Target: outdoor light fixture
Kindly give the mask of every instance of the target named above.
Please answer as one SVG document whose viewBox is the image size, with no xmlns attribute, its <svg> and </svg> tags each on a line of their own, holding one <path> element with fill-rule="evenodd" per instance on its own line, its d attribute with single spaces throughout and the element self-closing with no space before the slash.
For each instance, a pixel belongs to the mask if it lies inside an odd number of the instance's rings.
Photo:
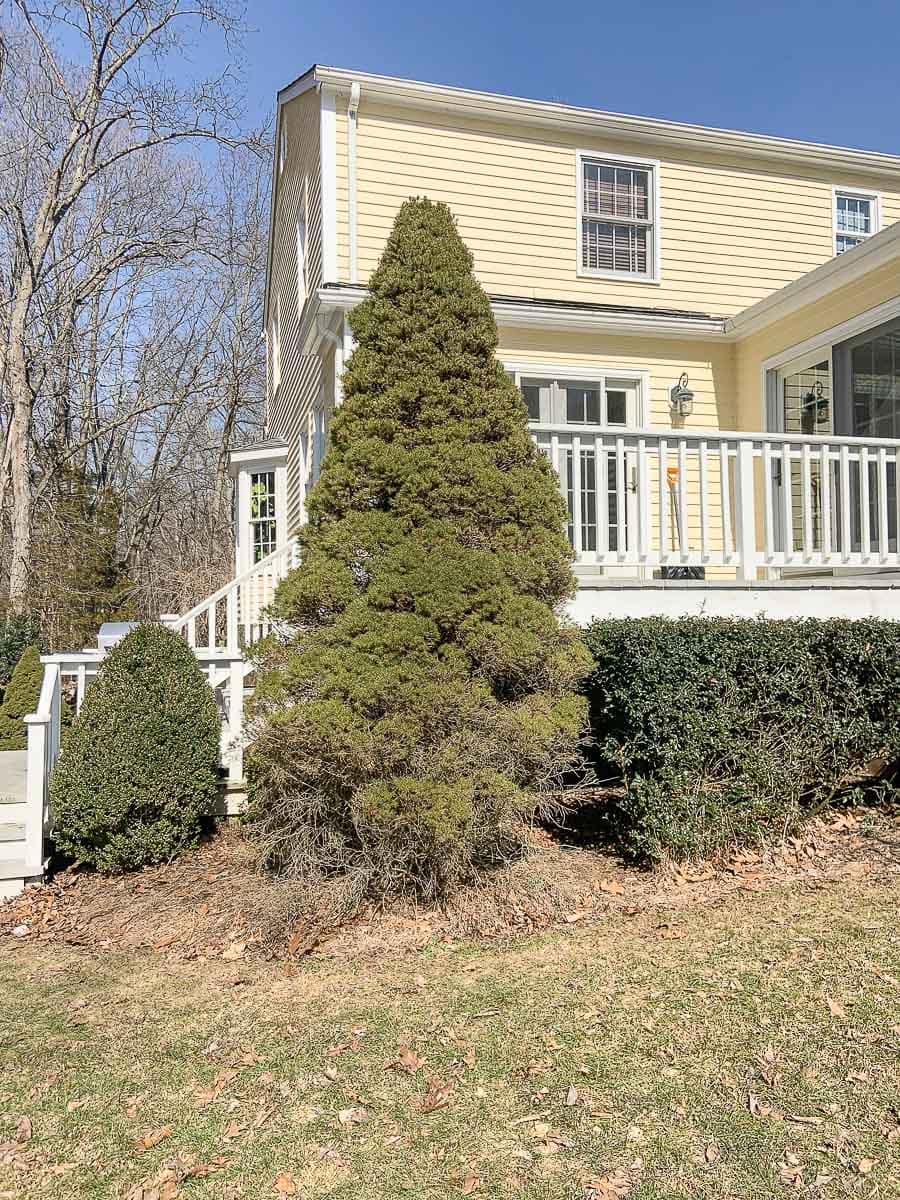
<svg viewBox="0 0 900 1200">
<path fill-rule="evenodd" d="M 687 372 L 682 372 L 677 382 L 670 389 L 670 407 L 673 416 L 684 418 L 692 415 L 694 394 L 689 388 L 689 378 Z"/>
</svg>

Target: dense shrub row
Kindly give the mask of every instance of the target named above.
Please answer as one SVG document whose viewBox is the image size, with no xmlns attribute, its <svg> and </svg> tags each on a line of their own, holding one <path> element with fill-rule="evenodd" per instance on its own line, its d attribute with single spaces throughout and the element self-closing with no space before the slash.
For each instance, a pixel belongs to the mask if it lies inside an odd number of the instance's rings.
<svg viewBox="0 0 900 1200">
<path fill-rule="evenodd" d="M 774 621 L 652 618 L 596 621 L 585 634 L 596 667 L 587 684 L 598 772 L 622 777 L 625 795 L 610 814 L 613 830 L 635 857 L 653 861 L 707 854 L 727 844 L 755 841 L 794 828 L 802 818 L 865 775 L 900 758 L 900 622 L 834 620 Z"/>
</svg>

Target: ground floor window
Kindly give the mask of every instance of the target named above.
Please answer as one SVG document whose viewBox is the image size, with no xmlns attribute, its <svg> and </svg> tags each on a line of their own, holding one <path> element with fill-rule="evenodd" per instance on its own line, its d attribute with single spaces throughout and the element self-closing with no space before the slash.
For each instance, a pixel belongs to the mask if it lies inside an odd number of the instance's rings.
<svg viewBox="0 0 900 1200">
<path fill-rule="evenodd" d="M 275 471 L 251 473 L 250 503 L 251 545 L 253 562 L 257 563 L 275 550 L 277 546 Z"/>
<path fill-rule="evenodd" d="M 525 367 L 509 371 L 523 397 L 536 444 L 552 458 L 560 479 L 560 486 L 567 503 L 569 540 L 579 552 L 618 550 L 627 544 L 634 472 L 633 453 L 616 453 L 616 431 L 634 430 L 641 426 L 642 378 L 629 378 L 627 374 L 578 374 L 574 367 L 570 378 L 562 372 Z"/>
</svg>

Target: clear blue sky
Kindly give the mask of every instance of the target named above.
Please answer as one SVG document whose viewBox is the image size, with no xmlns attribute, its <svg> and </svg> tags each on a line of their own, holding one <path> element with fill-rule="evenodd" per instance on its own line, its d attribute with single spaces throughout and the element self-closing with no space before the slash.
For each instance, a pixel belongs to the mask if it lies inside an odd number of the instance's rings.
<svg viewBox="0 0 900 1200">
<path fill-rule="evenodd" d="M 652 0 L 443 0 L 250 0 L 246 76 L 251 113 L 257 117 L 272 106 L 275 92 L 315 62 L 523 96 L 900 153 L 900 0 L 747 0 L 743 3 Z"/>
</svg>

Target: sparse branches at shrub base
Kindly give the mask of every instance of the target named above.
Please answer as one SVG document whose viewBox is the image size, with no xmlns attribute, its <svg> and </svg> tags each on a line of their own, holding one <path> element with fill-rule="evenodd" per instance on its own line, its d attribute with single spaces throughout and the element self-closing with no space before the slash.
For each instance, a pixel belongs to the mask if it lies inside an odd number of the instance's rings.
<svg viewBox="0 0 900 1200">
<path fill-rule="evenodd" d="M 866 773 L 900 760 L 900 623 L 872 620 L 815 620 L 793 621 L 646 618 L 596 621 L 584 635 L 596 665 L 587 685 L 598 773 L 622 777 L 626 794 L 610 813 L 612 831 L 635 857 L 653 862 L 706 855 L 734 843 L 752 843 L 791 833 L 807 816 Z"/>
<path fill-rule="evenodd" d="M 553 610 L 574 588 L 561 498 L 549 463 L 530 440 L 524 403 L 496 359 L 497 332 L 490 308 L 446 205 L 411 200 L 402 207 L 366 299 L 350 317 L 358 343 L 343 378 L 344 401 L 332 420 L 330 449 L 308 503 L 310 522 L 302 534 L 303 562 L 278 589 L 278 611 L 296 632 L 289 645 L 273 646 L 265 657 L 255 700 L 259 729 L 248 758 L 257 833 L 269 863 L 302 877 L 356 875 L 371 896 L 411 892 L 433 899 L 513 852 L 520 826 L 577 757 L 587 706 L 574 689 L 590 663 L 576 630 L 561 627 Z"/>
<path fill-rule="evenodd" d="M 220 720 L 215 699 L 192 651 L 177 634 L 157 624 L 140 625 L 110 651 L 75 720 L 52 779 L 51 800 L 56 848 L 75 859 L 108 871 L 119 871 L 167 861 L 197 841 L 214 808 L 218 790 Z"/>
</svg>

